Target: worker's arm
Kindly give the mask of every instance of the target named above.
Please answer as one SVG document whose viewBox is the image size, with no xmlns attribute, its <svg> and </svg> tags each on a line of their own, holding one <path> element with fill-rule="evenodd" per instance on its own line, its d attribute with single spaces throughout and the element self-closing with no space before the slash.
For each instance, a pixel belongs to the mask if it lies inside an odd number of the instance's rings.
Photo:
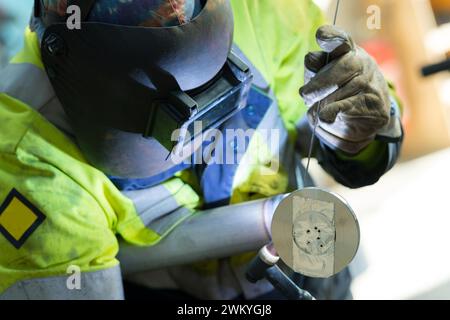
<svg viewBox="0 0 450 320">
<path fill-rule="evenodd" d="M 118 245 L 114 230 L 118 220 L 116 212 L 120 212 L 121 217 L 132 216 L 134 209 L 131 203 L 117 201 L 122 197 L 104 175 L 87 164 L 74 144 L 55 128 L 29 107 L 15 99 L 0 93 L 0 117 L 1 121 L 0 138 L 0 299 L 123 299 L 122 279 L 119 264 L 115 257 L 118 250 Z"/>
<path fill-rule="evenodd" d="M 348 155 L 342 152 L 330 150 L 326 145 L 322 145 L 318 150 L 316 157 L 324 170 L 334 177 L 336 181 L 350 188 L 358 188 L 374 184 L 395 165 L 400 155 L 402 141 L 394 142 L 385 142 L 376 140 L 358 154 L 356 155 Z"/>
<path fill-rule="evenodd" d="M 399 158 L 403 140 L 403 131 L 400 120 L 402 111 L 400 102 L 395 93 L 395 88 L 390 83 L 392 106 L 395 110 L 394 121 L 396 121 L 401 131 L 400 136 L 398 136 L 398 128 L 391 131 L 394 138 L 389 141 L 386 137 L 375 140 L 366 147 L 356 154 L 350 154 L 340 150 L 331 148 L 316 137 L 312 156 L 317 159 L 322 168 L 330 174 L 338 182 L 350 188 L 358 188 L 376 183 L 381 177 L 393 167 Z M 297 149 L 303 158 L 308 156 L 310 142 L 313 129 L 306 116 L 299 123 L 297 127 L 298 134 L 297 145 Z"/>
<path fill-rule="evenodd" d="M 377 182 L 381 176 L 391 169 L 397 161 L 400 155 L 403 139 L 403 131 L 400 118 L 401 118 L 402 109 L 400 101 L 396 95 L 394 86 L 389 84 L 392 106 L 392 111 L 391 113 L 392 121 L 397 128 L 392 127 L 384 133 L 391 134 L 391 137 L 381 137 L 370 144 L 355 156 L 338 150 L 333 151 L 324 145 L 318 151 L 317 157 L 323 168 L 328 172 L 340 183 L 348 187 L 357 188 L 373 184 Z"/>
</svg>

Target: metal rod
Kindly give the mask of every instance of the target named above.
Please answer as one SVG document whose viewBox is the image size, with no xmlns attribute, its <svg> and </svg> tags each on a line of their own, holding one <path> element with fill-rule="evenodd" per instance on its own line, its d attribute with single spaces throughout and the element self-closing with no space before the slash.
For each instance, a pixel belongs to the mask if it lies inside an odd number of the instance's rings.
<svg viewBox="0 0 450 320">
<path fill-rule="evenodd" d="M 319 102 L 317 109 L 317 113 L 315 118 L 314 121 L 315 121 L 309 147 L 307 165 L 306 164 L 306 169 L 303 175 L 303 181 L 305 181 L 307 174 L 308 176 L 310 165 L 311 159 L 315 141 L 315 137 L 317 129 L 319 122 L 319 115 L 322 105 L 322 104 L 326 98 Z M 333 26 L 337 25 L 336 24 L 339 11 L 340 4 L 340 0 L 337 0 L 337 2 L 334 17 Z M 326 60 L 326 65 L 328 65 L 330 56 L 330 52 L 329 54 L 328 52 Z"/>
</svg>

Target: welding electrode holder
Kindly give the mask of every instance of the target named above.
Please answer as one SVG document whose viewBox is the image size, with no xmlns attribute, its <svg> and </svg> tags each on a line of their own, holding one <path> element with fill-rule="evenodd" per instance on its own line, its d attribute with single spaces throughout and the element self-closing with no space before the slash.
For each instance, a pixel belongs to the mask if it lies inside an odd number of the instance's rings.
<svg viewBox="0 0 450 320">
<path fill-rule="evenodd" d="M 274 252 L 275 250 L 272 245 L 267 245 L 261 249 L 256 257 L 251 262 L 247 270 L 246 276 L 248 281 L 252 283 L 255 283 L 263 279 L 266 279 L 289 300 L 315 300 L 313 296 L 308 292 L 302 289 L 293 282 L 280 268 L 277 264 L 280 259 Z"/>
</svg>

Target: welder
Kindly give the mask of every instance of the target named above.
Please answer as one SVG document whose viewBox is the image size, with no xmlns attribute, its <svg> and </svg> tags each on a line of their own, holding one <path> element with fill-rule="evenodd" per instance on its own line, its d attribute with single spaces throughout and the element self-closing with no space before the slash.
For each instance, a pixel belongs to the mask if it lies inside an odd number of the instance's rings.
<svg viewBox="0 0 450 320">
<path fill-rule="evenodd" d="M 158 248 L 170 235 L 186 233 L 197 261 L 190 261 L 190 252 L 184 253 L 185 263 L 125 278 L 146 288 L 148 297 L 174 297 L 187 296 L 205 299 L 276 298 L 277 294 L 268 282 L 250 284 L 245 277 L 245 269 L 258 247 L 252 241 L 264 210 L 270 216 L 281 195 L 312 184 L 311 177 L 302 178 L 302 161 L 310 140 L 312 123 L 319 119 L 314 155 L 324 169 L 340 183 L 352 188 L 373 184 L 394 165 L 399 155 L 403 135 L 400 120 L 400 109 L 393 90 L 383 76 L 374 60 L 341 29 L 323 25 L 326 20 L 312 1 L 274 0 L 36 0 L 33 15 L 25 34 L 25 47 L 0 74 L 0 299 L 120 299 L 124 297 L 122 269 L 145 272 L 145 256 L 130 255 L 129 247 L 138 247 L 149 253 Z M 298 281 L 318 299 L 344 299 L 350 297 L 350 273 L 347 269 L 333 278 L 320 280 L 297 276 Z M 68 28 L 68 6 L 80 7 L 80 28 Z M 80 287 L 66 285 L 74 265 L 81 270 Z M 206 147 L 210 157 L 230 156 L 235 162 L 201 161 Z M 190 229 L 185 221 L 202 215 L 209 222 Z M 236 140 L 236 129 L 251 133 L 243 144 Z M 158 257 L 169 262 L 176 250 L 175 246 Z M 180 150 L 191 150 L 180 157 L 174 157 Z M 213 245 L 222 245 L 222 251 L 212 250 Z M 204 138 L 212 131 L 216 139 Z M 194 128 L 196 123 L 202 124 L 200 132 Z"/>
</svg>

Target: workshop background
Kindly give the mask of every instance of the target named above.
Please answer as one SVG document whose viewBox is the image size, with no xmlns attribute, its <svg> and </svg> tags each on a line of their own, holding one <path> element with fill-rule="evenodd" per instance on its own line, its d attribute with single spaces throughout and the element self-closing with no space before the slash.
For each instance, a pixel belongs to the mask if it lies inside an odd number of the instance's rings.
<svg viewBox="0 0 450 320">
<path fill-rule="evenodd" d="M 424 79 L 419 72 L 422 66 L 441 61 L 450 56 L 450 0 L 342 0 L 337 25 L 349 31 L 357 42 L 376 58 L 387 77 L 395 83 L 404 105 L 404 122 L 406 136 L 401 163 L 385 176 L 374 186 L 352 191 L 338 185 L 315 164 L 312 171 L 317 183 L 339 193 L 348 200 L 360 220 L 362 236 L 360 252 L 352 266 L 353 271 L 358 274 L 353 286 L 354 299 L 450 299 L 450 253 L 447 248 L 450 242 L 450 73 L 446 72 Z M 29 19 L 33 0 L 0 0 L 0 67 L 21 48 L 23 30 Z M 335 7 L 335 0 L 315 0 L 331 18 Z M 370 29 L 367 24 L 373 26 L 373 14 L 377 14 L 379 8 L 380 28 Z"/>
</svg>

